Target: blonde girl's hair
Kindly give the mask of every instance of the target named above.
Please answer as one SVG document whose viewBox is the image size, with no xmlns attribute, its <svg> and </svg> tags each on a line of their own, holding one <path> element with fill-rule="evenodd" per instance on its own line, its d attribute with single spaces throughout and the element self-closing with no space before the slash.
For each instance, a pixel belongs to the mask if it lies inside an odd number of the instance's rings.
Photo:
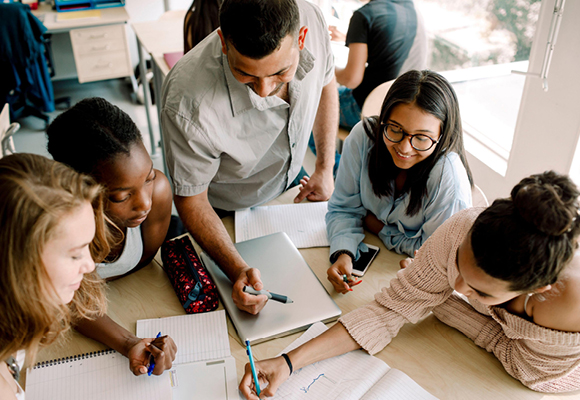
<svg viewBox="0 0 580 400">
<path fill-rule="evenodd" d="M 52 238 L 60 221 L 65 216 L 76 210 L 85 202 L 91 203 L 95 214 L 96 230 L 94 239 L 90 245 L 90 251 L 95 262 L 101 262 L 109 252 L 109 236 L 103 208 L 104 189 L 90 177 L 76 172 L 72 168 L 38 155 L 19 153 L 0 159 L 0 361 L 18 350 L 26 349 L 28 362 L 33 362 L 40 346 L 51 343 L 70 328 L 71 323 L 80 318 L 94 318 L 106 313 L 106 302 L 102 281 L 94 271 L 90 274 L 86 274 L 71 303 L 63 305 L 42 262 L 42 255 L 46 245 Z"/>
</svg>

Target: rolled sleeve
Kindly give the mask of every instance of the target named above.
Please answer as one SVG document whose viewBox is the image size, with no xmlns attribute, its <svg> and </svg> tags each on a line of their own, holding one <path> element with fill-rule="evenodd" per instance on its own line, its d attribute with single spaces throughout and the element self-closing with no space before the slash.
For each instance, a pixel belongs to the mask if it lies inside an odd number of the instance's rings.
<svg viewBox="0 0 580 400">
<path fill-rule="evenodd" d="M 214 155 L 215 150 L 200 129 L 189 120 L 170 108 L 164 108 L 161 116 L 166 163 L 173 183 L 174 194 L 187 197 L 196 195 L 205 191 L 220 167 L 220 159 Z"/>
<path fill-rule="evenodd" d="M 383 289 L 375 295 L 375 300 L 364 307 L 347 314 L 339 320 L 356 342 L 370 354 L 375 354 L 389 344 L 404 324 L 408 322 L 416 323 L 425 316 L 435 307 L 446 301 L 453 291 L 449 284 L 447 266 L 449 259 L 449 254 L 453 254 L 459 244 L 447 238 L 456 236 L 452 225 L 442 227 L 427 241 L 415 260 L 409 267 L 398 272 L 396 278 L 390 281 L 389 286 Z"/>
</svg>

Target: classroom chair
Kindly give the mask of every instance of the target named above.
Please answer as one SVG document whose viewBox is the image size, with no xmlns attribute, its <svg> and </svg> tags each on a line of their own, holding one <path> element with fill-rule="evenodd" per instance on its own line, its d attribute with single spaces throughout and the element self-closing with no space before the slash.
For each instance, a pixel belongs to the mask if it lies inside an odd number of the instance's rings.
<svg viewBox="0 0 580 400">
<path fill-rule="evenodd" d="M 394 80 L 392 80 L 383 83 L 371 91 L 365 100 L 361 112 L 361 117 L 368 117 L 376 115 L 380 115 L 380 111 L 385 97 Z M 351 131 L 344 128 L 339 127 L 337 138 L 338 139 L 337 148 L 340 154 L 342 148 L 342 144 L 350 132 Z"/>
<path fill-rule="evenodd" d="M 20 127 L 19 123 L 14 123 L 10 124 L 9 111 L 9 105 L 5 104 L 0 115 L 0 145 L 1 147 L 0 158 L 16 153 L 12 136 Z"/>
</svg>

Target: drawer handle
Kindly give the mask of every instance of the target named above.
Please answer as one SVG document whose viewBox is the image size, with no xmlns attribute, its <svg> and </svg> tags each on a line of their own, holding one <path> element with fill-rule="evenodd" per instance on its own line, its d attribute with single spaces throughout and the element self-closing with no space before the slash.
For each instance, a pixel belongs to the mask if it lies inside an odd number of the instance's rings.
<svg viewBox="0 0 580 400">
<path fill-rule="evenodd" d="M 114 64 L 110 62 L 108 63 L 96 64 L 93 69 L 100 69 L 111 68 L 113 65 Z"/>
<path fill-rule="evenodd" d="M 111 47 L 108 44 L 107 45 L 97 46 L 92 46 L 92 48 L 90 48 L 94 51 L 107 50 Z"/>
<path fill-rule="evenodd" d="M 96 34 L 91 34 L 90 33 L 89 38 L 94 39 L 103 38 L 107 37 L 107 33 L 105 32 L 106 33 Z"/>
</svg>

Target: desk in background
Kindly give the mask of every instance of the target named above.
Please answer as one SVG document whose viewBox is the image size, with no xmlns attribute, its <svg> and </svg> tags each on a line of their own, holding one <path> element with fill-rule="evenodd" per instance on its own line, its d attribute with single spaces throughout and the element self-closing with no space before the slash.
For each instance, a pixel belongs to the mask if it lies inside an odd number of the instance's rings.
<svg viewBox="0 0 580 400">
<path fill-rule="evenodd" d="M 47 29 L 47 33 L 51 34 L 51 46 L 53 54 L 55 75 L 52 80 L 76 78 L 82 83 L 129 76 L 133 76 L 132 65 L 126 36 L 125 25 L 129 17 L 124 7 L 104 8 L 95 11 L 99 17 L 75 18 L 76 13 L 83 13 L 87 11 L 58 13 L 45 3 L 40 3 L 38 10 L 32 11 L 43 23 Z M 136 83 L 133 78 L 133 84 L 136 92 Z"/>
<path fill-rule="evenodd" d="M 428 391 L 442 400 L 449 399 L 489 400 L 546 399 L 571 399 L 580 400 L 580 393 L 549 395 L 531 391 L 507 374 L 499 362 L 493 355 L 478 347 L 469 339 L 454 329 L 439 322 L 434 316 L 430 315 L 418 323 L 405 325 L 389 345 L 376 355 L 392 367 L 402 370 Z M 165 274 L 160 266 L 159 254 L 151 264 L 137 272 L 108 284 L 109 316 L 129 330 L 135 332 L 136 320 L 185 314 Z M 399 261 L 404 257 L 387 250 L 377 236 L 368 233 L 365 241 L 381 247 L 381 251 L 364 277 L 363 282 L 347 295 L 341 295 L 335 292 L 326 278 L 326 270 L 330 266 L 327 247 L 320 248 L 300 249 L 301 253 L 344 314 L 373 300 L 374 294 L 389 283 L 399 269 Z M 72 339 L 42 350 L 37 361 L 44 361 L 104 349 L 103 345 L 74 332 Z M 258 360 L 273 357 L 302 334 L 298 333 L 252 346 L 253 353 Z M 228 327 L 231 351 L 236 361 L 238 380 L 241 379 L 247 359 L 244 346 L 239 343 L 234 329 L 228 319 Z M 289 204 L 298 192 L 296 187 L 269 204 Z M 222 220 L 230 235 L 234 236 L 234 222 L 231 216 Z"/>
<path fill-rule="evenodd" d="M 136 36 L 139 59 L 139 67 L 141 76 L 146 76 L 146 60 L 144 56 L 144 51 L 150 54 L 153 63 L 154 56 L 160 55 L 163 59 L 163 54 L 183 50 L 183 21 L 187 10 L 178 10 L 165 12 L 160 19 L 156 21 L 143 22 L 131 24 Z M 151 144 L 151 154 L 156 155 L 157 151 L 157 147 L 150 114 L 151 100 L 151 94 L 149 89 L 149 85 L 143 85 L 144 89 L 144 102 Z M 160 95 L 163 78 L 153 66 L 155 100 L 157 107 L 157 117 L 159 124 L 159 135 L 161 148 L 163 153 L 163 142 L 161 134 L 160 109 Z M 165 174 L 169 176 L 167 169 L 165 168 Z"/>
</svg>

